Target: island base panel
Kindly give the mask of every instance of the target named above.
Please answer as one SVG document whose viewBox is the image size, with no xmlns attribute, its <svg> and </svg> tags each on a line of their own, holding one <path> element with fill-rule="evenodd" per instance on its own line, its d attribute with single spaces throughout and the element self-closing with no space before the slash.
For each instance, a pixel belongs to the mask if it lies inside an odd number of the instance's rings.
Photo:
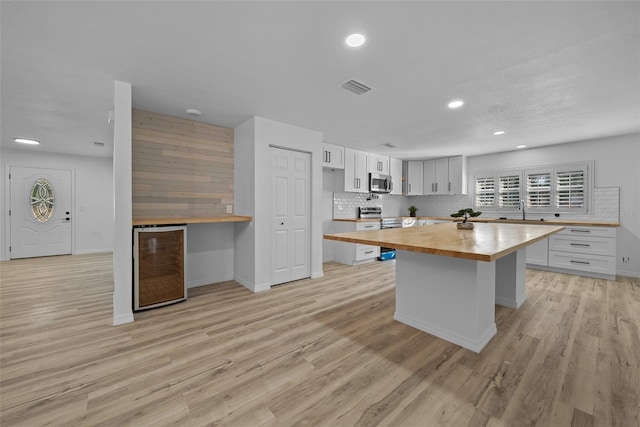
<svg viewBox="0 0 640 427">
<path fill-rule="evenodd" d="M 496 295 L 495 300 L 496 304 L 516 309 L 520 307 L 525 301 L 527 297 L 526 292 L 526 250 L 524 248 L 496 260 Z"/>
<path fill-rule="evenodd" d="M 496 275 L 496 262 L 485 262 L 406 251 L 397 251 L 396 260 L 396 308 L 394 319 L 411 326 L 476 352 L 480 352 L 483 348 L 496 333 L 495 317 Z"/>
</svg>

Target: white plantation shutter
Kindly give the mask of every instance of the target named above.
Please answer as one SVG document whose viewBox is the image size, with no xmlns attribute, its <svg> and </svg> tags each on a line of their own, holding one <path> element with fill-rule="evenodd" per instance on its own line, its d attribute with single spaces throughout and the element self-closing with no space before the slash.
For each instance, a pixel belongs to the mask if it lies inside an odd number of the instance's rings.
<svg viewBox="0 0 640 427">
<path fill-rule="evenodd" d="M 489 177 L 477 177 L 475 181 L 475 207 L 490 207 L 495 206 L 495 179 L 494 175 Z"/>
<path fill-rule="evenodd" d="M 526 199 L 528 208 L 548 208 L 552 206 L 552 198 L 551 171 L 526 171 Z"/>
<path fill-rule="evenodd" d="M 502 174 L 498 175 L 498 181 L 499 185 L 498 192 L 498 207 L 505 209 L 517 209 L 521 198 L 520 195 L 520 182 L 521 174 Z"/>
<path fill-rule="evenodd" d="M 585 208 L 585 182 L 586 172 L 585 168 L 571 168 L 566 170 L 557 169 L 555 174 L 556 182 L 556 207 L 560 209 L 567 208 Z"/>
</svg>

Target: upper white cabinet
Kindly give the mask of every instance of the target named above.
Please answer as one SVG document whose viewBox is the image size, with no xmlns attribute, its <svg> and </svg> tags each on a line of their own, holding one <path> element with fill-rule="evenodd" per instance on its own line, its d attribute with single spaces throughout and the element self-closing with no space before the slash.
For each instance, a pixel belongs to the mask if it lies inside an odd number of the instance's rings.
<svg viewBox="0 0 640 427">
<path fill-rule="evenodd" d="M 389 157 L 387 156 L 378 155 L 373 153 L 369 153 L 369 164 L 368 173 L 376 173 L 380 174 L 389 175 L 390 168 Z"/>
<path fill-rule="evenodd" d="M 327 143 L 323 143 L 323 167 L 334 169 L 344 169 L 345 165 L 344 160 L 344 147 L 339 146 Z"/>
<path fill-rule="evenodd" d="M 424 186 L 423 190 L 425 195 L 445 195 L 466 194 L 466 159 L 462 156 L 454 156 L 456 157 L 442 158 L 424 161 Z"/>
<path fill-rule="evenodd" d="M 467 194 L 467 159 L 463 156 L 448 157 L 448 167 L 449 185 L 448 194 Z"/>
<path fill-rule="evenodd" d="M 423 194 L 427 195 L 444 194 L 448 194 L 449 177 L 448 158 L 437 159 L 424 161 L 424 181 Z"/>
<path fill-rule="evenodd" d="M 423 166 L 423 161 L 407 161 L 406 182 L 406 195 L 423 195 L 423 175 L 424 171 Z"/>
<path fill-rule="evenodd" d="M 392 190 L 389 194 L 395 195 L 399 195 L 403 194 L 402 191 L 402 160 L 394 158 L 389 158 L 389 174 L 392 179 Z"/>
<path fill-rule="evenodd" d="M 368 183 L 368 171 L 369 153 L 364 152 L 348 148 L 344 148 L 345 159 L 344 176 L 344 192 L 356 192 L 367 193 L 369 192 Z"/>
</svg>

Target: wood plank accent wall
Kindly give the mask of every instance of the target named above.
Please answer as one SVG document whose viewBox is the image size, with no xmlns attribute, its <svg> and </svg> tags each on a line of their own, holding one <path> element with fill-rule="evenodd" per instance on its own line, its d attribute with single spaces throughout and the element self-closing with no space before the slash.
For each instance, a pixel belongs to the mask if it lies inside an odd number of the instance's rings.
<svg viewBox="0 0 640 427">
<path fill-rule="evenodd" d="M 227 214 L 226 205 L 234 205 L 234 133 L 233 129 L 157 113 L 134 109 L 132 115 L 132 191 L 133 219 L 149 217 L 179 217 L 192 218 Z"/>
</svg>

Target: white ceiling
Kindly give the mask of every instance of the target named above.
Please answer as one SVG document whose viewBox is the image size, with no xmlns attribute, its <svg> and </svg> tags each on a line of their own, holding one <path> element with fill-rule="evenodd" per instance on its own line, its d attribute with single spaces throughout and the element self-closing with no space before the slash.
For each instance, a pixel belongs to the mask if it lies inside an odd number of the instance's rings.
<svg viewBox="0 0 640 427">
<path fill-rule="evenodd" d="M 184 117 L 185 108 L 201 109 L 203 121 L 233 128 L 254 115 L 324 132 L 324 141 L 407 159 L 513 150 L 518 143 L 533 147 L 640 131 L 640 2 L 578 1 L 538 2 L 230 2 L 55 2 L 1 1 L 1 146 L 17 148 L 14 137 L 36 138 L 43 145 L 24 149 L 111 157 L 113 129 L 107 123 L 107 112 L 113 108 L 113 80 L 132 83 L 134 107 Z M 342 89 L 339 84 L 352 77 L 374 88 L 360 97 Z M 347 48 L 342 41 L 351 31 L 365 33 L 368 42 L 360 49 Z M 456 98 L 467 102 L 460 110 L 448 110 L 446 104 Z M 507 130 L 504 136 L 491 135 L 497 129 Z M 106 143 L 104 148 L 94 147 L 93 141 Z M 399 146 L 392 149 L 383 146 L 384 142 Z"/>
</svg>

